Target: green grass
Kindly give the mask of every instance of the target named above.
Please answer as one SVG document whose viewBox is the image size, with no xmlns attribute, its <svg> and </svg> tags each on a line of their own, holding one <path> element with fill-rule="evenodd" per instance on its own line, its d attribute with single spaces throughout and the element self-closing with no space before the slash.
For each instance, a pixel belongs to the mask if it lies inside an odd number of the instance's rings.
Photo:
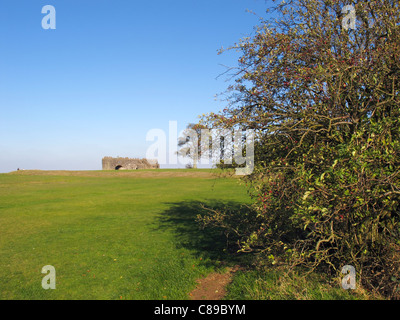
<svg viewBox="0 0 400 320">
<path fill-rule="evenodd" d="M 194 288 L 196 279 L 218 269 L 220 260 L 230 260 L 223 252 L 223 238 L 218 234 L 199 231 L 195 218 L 201 211 L 201 202 L 213 206 L 229 204 L 234 205 L 248 201 L 246 191 L 232 178 L 217 179 L 204 175 L 196 176 L 196 172 L 203 173 L 208 171 L 190 171 L 191 176 L 167 176 L 167 174 L 187 171 L 160 170 L 145 176 L 145 172 L 118 173 L 102 172 L 77 173 L 59 172 L 23 172 L 0 175 L 0 299 L 188 299 L 188 293 Z M 41 268 L 46 265 L 53 265 L 56 270 L 57 290 L 44 290 L 41 286 L 42 277 Z"/>
<path fill-rule="evenodd" d="M 226 265 L 245 264 L 249 256 L 234 255 L 225 251 L 226 241 L 222 234 L 212 230 L 200 230 L 196 219 L 196 215 L 203 213 L 202 204 L 215 208 L 226 207 L 239 208 L 241 204 L 250 202 L 245 189 L 233 178 L 216 178 L 212 173 L 222 173 L 216 170 L 171 170 L 110 171 L 24 171 L 0 175 L 0 299 L 189 299 L 189 293 L 196 285 L 195 280 L 215 271 L 223 271 Z M 301 272 L 288 273 L 276 268 L 263 272 L 250 270 L 237 272 L 228 288 L 228 294 L 225 299 L 250 299 L 254 300 L 285 299 L 371 299 L 361 288 L 355 291 L 342 290 L 339 283 L 332 285 L 321 275 L 304 276 Z M 57 290 L 44 290 L 40 284 L 45 275 L 40 272 L 44 265 L 53 265 L 56 270 Z"/>
<path fill-rule="evenodd" d="M 234 279 L 228 288 L 228 294 L 224 299 L 231 300 L 332 300 L 357 300 L 380 299 L 380 297 L 373 296 L 359 287 L 355 290 L 344 290 L 341 286 L 340 278 L 335 281 L 330 281 L 333 279 L 328 279 L 321 274 L 313 273 L 306 276 L 304 271 L 297 270 L 288 272 L 281 268 L 271 268 L 264 271 L 249 270 L 237 272 Z"/>
</svg>

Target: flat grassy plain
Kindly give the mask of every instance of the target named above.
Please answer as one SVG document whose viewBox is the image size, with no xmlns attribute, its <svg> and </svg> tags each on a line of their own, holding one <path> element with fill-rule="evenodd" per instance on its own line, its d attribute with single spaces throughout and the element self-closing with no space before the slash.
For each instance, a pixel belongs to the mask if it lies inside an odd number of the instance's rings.
<svg viewBox="0 0 400 320">
<path fill-rule="evenodd" d="M 214 272 L 225 272 L 227 267 L 237 265 L 248 266 L 249 256 L 233 254 L 226 250 L 226 239 L 218 230 L 200 229 L 196 217 L 204 212 L 202 205 L 214 208 L 228 207 L 238 210 L 242 204 L 251 203 L 245 188 L 239 184 L 237 178 L 217 170 L 170 170 L 111 171 L 20 171 L 0 175 L 0 300 L 15 299 L 77 299 L 81 300 L 92 299 L 112 300 L 131 299 L 139 300 L 190 299 L 189 293 L 196 287 L 196 280 Z M 301 272 L 288 274 L 282 270 L 259 271 L 245 268 L 236 273 L 228 287 L 227 299 L 273 300 L 300 299 L 375 299 L 359 289 L 352 292 L 341 289 L 340 281 L 332 287 L 320 274 L 305 278 Z M 56 290 L 43 290 L 41 283 L 45 274 L 41 274 L 42 266 L 51 265 L 56 268 Z"/>
<path fill-rule="evenodd" d="M 0 299 L 189 299 L 189 293 L 196 285 L 195 280 L 209 273 L 224 269 L 223 239 L 221 235 L 200 231 L 194 218 L 201 212 L 201 203 L 212 206 L 250 202 L 246 191 L 235 178 L 217 178 L 212 170 L 145 170 L 137 171 L 20 171 L 0 175 Z M 44 290 L 40 284 L 44 276 L 40 271 L 44 265 L 53 265 L 56 270 L 56 290 Z"/>
</svg>

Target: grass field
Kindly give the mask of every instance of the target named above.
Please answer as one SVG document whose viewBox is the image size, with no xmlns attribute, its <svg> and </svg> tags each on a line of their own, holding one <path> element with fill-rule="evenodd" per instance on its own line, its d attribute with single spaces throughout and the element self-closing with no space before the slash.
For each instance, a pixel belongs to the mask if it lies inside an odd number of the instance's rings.
<svg viewBox="0 0 400 320">
<path fill-rule="evenodd" d="M 248 201 L 245 191 L 234 178 L 216 179 L 210 170 L 171 170 L 145 171 L 113 172 L 94 171 L 80 172 L 58 171 L 22 171 L 0 175 L 0 299 L 189 299 L 188 293 L 195 287 L 196 279 L 218 269 L 223 258 L 223 241 L 214 234 L 199 231 L 195 218 L 201 212 L 200 203 L 209 205 L 244 202 Z M 40 269 L 46 265 L 53 265 L 56 270 L 56 290 L 44 290 L 40 284 L 44 276 Z"/>
<path fill-rule="evenodd" d="M 250 202 L 245 189 L 234 177 L 217 177 L 214 170 L 142 170 L 136 171 L 23 171 L 0 175 L 0 299 L 150 299 L 154 300 L 171 299 L 189 299 L 189 293 L 195 288 L 197 279 L 213 272 L 223 272 L 226 267 L 244 263 L 246 258 L 225 252 L 226 242 L 222 234 L 211 230 L 200 230 L 196 219 L 197 215 L 203 213 L 202 204 L 215 208 L 226 206 L 235 208 Z M 318 276 L 306 279 L 299 274 L 288 275 L 280 271 L 262 272 L 242 269 L 234 277 L 228 288 L 226 299 L 368 299 L 366 293 L 344 291 L 339 285 L 333 287 L 327 284 Z M 44 275 L 41 271 L 47 264 L 56 268 L 56 290 L 44 290 L 41 285 Z"/>
</svg>

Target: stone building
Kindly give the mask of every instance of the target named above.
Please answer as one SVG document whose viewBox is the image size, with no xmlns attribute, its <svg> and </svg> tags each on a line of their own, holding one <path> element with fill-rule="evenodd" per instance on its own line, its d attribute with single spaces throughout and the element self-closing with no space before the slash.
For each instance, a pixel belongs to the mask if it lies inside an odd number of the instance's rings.
<svg viewBox="0 0 400 320">
<path fill-rule="evenodd" d="M 114 158 L 112 157 L 104 157 L 102 160 L 102 170 L 126 170 L 149 169 L 157 169 L 160 167 L 157 160 L 153 160 L 142 158 L 144 159 L 121 157 Z"/>
</svg>

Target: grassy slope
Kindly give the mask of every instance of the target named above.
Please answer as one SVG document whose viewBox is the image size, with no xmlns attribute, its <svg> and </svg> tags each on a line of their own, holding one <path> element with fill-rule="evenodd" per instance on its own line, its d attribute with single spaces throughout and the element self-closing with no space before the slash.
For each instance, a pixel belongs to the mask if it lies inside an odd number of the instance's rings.
<svg viewBox="0 0 400 320">
<path fill-rule="evenodd" d="M 0 299 L 188 299 L 188 293 L 195 285 L 195 279 L 215 269 L 217 260 L 222 259 L 215 239 L 199 232 L 193 220 L 200 211 L 200 202 L 212 204 L 218 202 L 248 202 L 245 190 L 233 179 L 214 179 L 201 170 L 197 176 L 194 170 L 188 177 L 174 170 L 172 175 L 162 169 L 159 176 L 152 172 L 147 176 L 142 172 L 91 172 L 87 173 L 55 172 L 23 172 L 0 175 Z M 46 265 L 54 265 L 57 273 L 57 290 L 44 290 L 41 286 L 41 268 Z"/>
</svg>

